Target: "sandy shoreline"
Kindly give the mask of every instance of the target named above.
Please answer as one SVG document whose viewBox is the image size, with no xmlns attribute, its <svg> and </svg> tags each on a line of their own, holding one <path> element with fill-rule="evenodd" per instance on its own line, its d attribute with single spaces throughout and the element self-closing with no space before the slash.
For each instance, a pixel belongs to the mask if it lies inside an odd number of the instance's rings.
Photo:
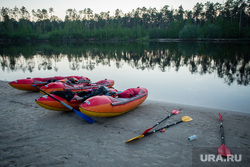
<svg viewBox="0 0 250 167">
<path fill-rule="evenodd" d="M 250 113 L 244 113 L 199 107 L 147 100 L 141 105 L 134 110 L 118 117 L 106 118 L 93 118 L 97 121 L 93 124 L 88 124 L 73 112 L 50 111 L 42 108 L 35 103 L 34 99 L 43 95 L 38 92 L 28 92 L 17 90 L 9 86 L 7 81 L 0 81 L 0 101 L 1 106 L 0 119 L 0 166 L 79 166 L 102 167 L 119 166 L 124 167 L 137 166 L 197 166 L 196 162 L 193 162 L 192 152 L 196 148 L 211 148 L 216 155 L 217 149 L 221 144 L 218 111 L 223 115 L 226 145 L 234 153 L 241 153 L 237 150 L 242 150 L 242 162 L 220 163 L 220 166 L 227 165 L 249 166 L 250 162 L 249 150 L 250 146 L 250 129 L 249 127 Z M 184 122 L 168 129 L 163 133 L 158 132 L 154 134 L 130 143 L 126 145 L 125 141 L 133 137 L 140 135 L 143 131 L 161 120 L 169 114 L 174 109 L 179 109 L 181 113 L 172 117 L 161 125 L 163 126 L 179 120 L 186 115 L 193 118 L 193 122 Z M 188 141 L 187 138 L 194 134 L 198 135 L 198 139 L 193 141 Z M 219 164 L 215 162 L 213 163 L 203 163 L 202 165 L 214 166 Z"/>
</svg>

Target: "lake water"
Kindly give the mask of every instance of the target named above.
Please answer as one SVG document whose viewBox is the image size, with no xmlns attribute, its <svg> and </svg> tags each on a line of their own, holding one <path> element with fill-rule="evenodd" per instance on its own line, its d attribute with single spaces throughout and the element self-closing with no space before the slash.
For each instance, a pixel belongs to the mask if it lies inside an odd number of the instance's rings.
<svg viewBox="0 0 250 167">
<path fill-rule="evenodd" d="M 183 42 L 179 43 L 79 43 L 63 43 L 12 45 L 0 45 L 0 68 L 1 80 L 5 80 L 9 81 L 29 77 L 40 77 L 61 76 L 76 75 L 85 76 L 89 78 L 94 82 L 107 78 L 115 80 L 115 89 L 120 90 L 140 86 L 148 89 L 149 93 L 148 99 L 206 107 L 215 108 L 245 112 L 250 112 L 250 56 L 249 52 L 250 44 L 242 43 L 200 43 Z"/>
</svg>

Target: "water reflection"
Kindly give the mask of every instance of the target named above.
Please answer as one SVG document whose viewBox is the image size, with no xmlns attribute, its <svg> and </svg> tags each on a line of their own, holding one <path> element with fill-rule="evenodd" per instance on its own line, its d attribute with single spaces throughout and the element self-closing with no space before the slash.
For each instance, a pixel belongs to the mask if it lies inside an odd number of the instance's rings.
<svg viewBox="0 0 250 167">
<path fill-rule="evenodd" d="M 53 43 L 51 44 L 9 45 L 0 47 L 0 57 L 1 69 L 3 72 L 8 71 L 27 71 L 32 72 L 36 69 L 41 70 L 56 71 L 60 70 L 57 63 L 67 60 L 72 71 L 81 69 L 94 70 L 97 65 L 111 66 L 111 62 L 115 62 L 116 69 L 122 68 L 126 64 L 133 68 L 140 70 L 153 70 L 158 68 L 163 72 L 170 68 L 174 68 L 177 72 L 182 67 L 187 66 L 191 74 L 197 74 L 201 75 L 214 73 L 217 77 L 222 78 L 229 85 L 233 83 L 246 86 L 249 85 L 250 75 L 249 49 L 249 44 L 213 43 L 148 43 L 144 44 L 134 43 L 87 43 L 75 44 L 69 43 L 65 44 L 59 43 Z"/>
</svg>

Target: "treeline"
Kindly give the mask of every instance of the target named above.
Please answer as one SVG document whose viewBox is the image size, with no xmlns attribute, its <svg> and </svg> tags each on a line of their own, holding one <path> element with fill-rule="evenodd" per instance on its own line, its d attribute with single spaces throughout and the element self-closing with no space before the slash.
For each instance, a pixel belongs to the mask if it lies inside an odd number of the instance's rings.
<svg viewBox="0 0 250 167">
<path fill-rule="evenodd" d="M 0 21 L 0 39 L 41 40 L 66 40 L 70 39 L 93 40 L 132 40 L 130 39 L 143 40 L 165 38 L 226 38 L 235 39 L 250 38 L 250 5 L 249 1 L 243 0 L 227 0 L 224 4 L 208 2 L 204 4 L 200 3 L 196 3 L 192 10 L 184 10 L 182 6 L 177 9 L 171 9 L 166 5 L 158 11 L 156 8 L 138 8 L 128 13 L 124 13 L 118 9 L 115 12 L 114 16 L 111 16 L 109 11 L 98 14 L 94 13 L 89 7 L 79 11 L 72 9 L 67 9 L 64 21 L 60 20 L 57 16 L 53 15 L 54 8 L 33 10 L 31 15 L 25 7 L 10 9 L 2 7 Z"/>
</svg>

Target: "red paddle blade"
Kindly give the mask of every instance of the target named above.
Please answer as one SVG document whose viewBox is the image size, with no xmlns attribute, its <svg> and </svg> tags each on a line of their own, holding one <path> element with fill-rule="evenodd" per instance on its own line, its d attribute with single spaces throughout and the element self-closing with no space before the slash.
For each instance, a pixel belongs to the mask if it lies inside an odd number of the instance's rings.
<svg viewBox="0 0 250 167">
<path fill-rule="evenodd" d="M 228 157 L 231 156 L 231 153 L 230 149 L 223 144 L 223 146 L 222 144 L 219 148 L 218 146 L 218 155 L 220 155 L 224 157 Z"/>
<path fill-rule="evenodd" d="M 152 127 L 150 128 L 145 130 L 142 134 L 143 135 L 150 131 L 150 130 L 154 128 Z"/>
<path fill-rule="evenodd" d="M 180 113 L 181 112 L 177 110 L 173 110 L 172 113 L 172 114 L 176 114 L 176 115 Z"/>
<path fill-rule="evenodd" d="M 220 113 L 219 114 L 220 120 L 222 120 L 222 117 Z"/>
</svg>

